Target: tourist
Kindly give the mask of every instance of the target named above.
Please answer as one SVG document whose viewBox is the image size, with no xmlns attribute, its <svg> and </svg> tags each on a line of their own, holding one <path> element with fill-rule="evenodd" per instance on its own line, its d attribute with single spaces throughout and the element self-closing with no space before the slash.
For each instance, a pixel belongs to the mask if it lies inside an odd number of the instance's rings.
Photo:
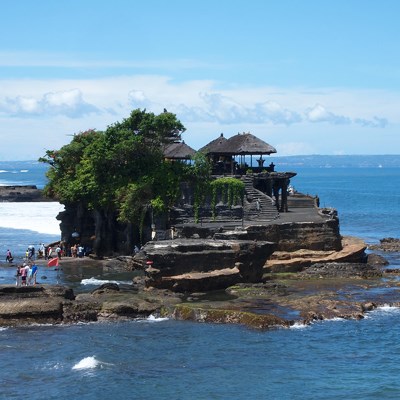
<svg viewBox="0 0 400 400">
<path fill-rule="evenodd" d="M 42 243 L 39 248 L 38 253 L 38 258 L 41 258 L 46 256 L 45 251 L 45 247 L 44 243 Z"/>
<path fill-rule="evenodd" d="M 71 248 L 71 254 L 73 258 L 76 258 L 77 256 L 77 246 L 75 243 Z"/>
<path fill-rule="evenodd" d="M 32 275 L 33 285 L 36 285 L 37 283 L 37 274 L 38 268 L 36 264 L 33 264 L 32 267 Z"/>
<path fill-rule="evenodd" d="M 24 265 L 20 268 L 21 276 L 21 284 L 22 286 L 26 286 L 27 270 L 26 272 L 25 265 Z"/>
<path fill-rule="evenodd" d="M 83 258 L 84 254 L 84 247 L 82 245 L 78 245 L 78 256 L 79 258 Z"/>
<path fill-rule="evenodd" d="M 30 265 L 31 264 L 27 264 L 25 267 L 26 273 L 26 285 L 30 285 L 31 284 L 32 272 Z"/>
<path fill-rule="evenodd" d="M 47 258 L 50 259 L 52 258 L 52 252 L 53 250 L 51 246 L 49 246 L 48 249 Z"/>
<path fill-rule="evenodd" d="M 61 260 L 62 252 L 62 250 L 60 246 L 58 245 L 56 249 L 56 253 L 59 260 Z"/>
<path fill-rule="evenodd" d="M 17 266 L 16 277 L 16 286 L 20 286 L 21 284 L 21 266 L 19 265 Z"/>
<path fill-rule="evenodd" d="M 8 248 L 6 255 L 6 262 L 7 262 L 11 263 L 13 260 L 13 258 L 10 250 Z"/>
</svg>

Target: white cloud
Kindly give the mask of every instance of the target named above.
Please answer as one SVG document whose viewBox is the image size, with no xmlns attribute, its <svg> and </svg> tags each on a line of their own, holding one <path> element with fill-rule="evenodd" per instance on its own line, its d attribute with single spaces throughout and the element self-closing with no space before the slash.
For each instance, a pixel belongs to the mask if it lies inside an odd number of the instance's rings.
<svg viewBox="0 0 400 400">
<path fill-rule="evenodd" d="M 398 113 L 400 95 L 392 92 L 320 89 L 311 91 L 293 88 L 223 86 L 219 83 L 207 80 L 177 82 L 160 75 L 133 75 L 94 79 L 50 79 L 0 80 L 0 136 L 9 148 L 3 148 L 0 152 L 13 159 L 22 159 L 23 146 L 29 142 L 26 153 L 33 155 L 28 158 L 34 159 L 43 154 L 43 148 L 57 148 L 69 141 L 71 134 L 91 128 L 100 130 L 127 117 L 133 108 L 143 108 L 158 114 L 165 108 L 176 114 L 187 128 L 183 139 L 192 147 L 199 149 L 222 132 L 228 137 L 238 132 L 249 131 L 277 148 L 279 155 L 300 154 L 331 154 L 338 151 L 358 153 L 372 151 L 377 148 L 389 154 L 397 150 L 392 143 L 400 124 Z M 376 128 L 381 128 L 380 136 L 375 133 Z M 347 142 L 337 140 L 341 135 Z M 369 134 L 369 141 L 361 140 Z"/>
<path fill-rule="evenodd" d="M 223 95 L 219 93 L 207 94 L 209 93 L 201 93 L 200 96 L 204 101 L 208 108 L 208 113 L 217 121 L 221 123 L 236 123 L 245 119 L 251 119 L 251 116 L 249 110 L 237 101 L 229 97 Z"/>
<path fill-rule="evenodd" d="M 260 122 L 271 122 L 275 124 L 282 124 L 289 125 L 294 123 L 301 122 L 302 118 L 297 112 L 289 110 L 278 103 L 274 101 L 266 101 L 266 102 L 255 105 L 254 112 Z"/>
<path fill-rule="evenodd" d="M 128 94 L 128 98 L 129 102 L 133 107 L 134 108 L 143 108 L 150 105 L 151 103 L 142 90 L 131 90 Z"/>
<path fill-rule="evenodd" d="M 325 107 L 320 104 L 317 104 L 312 107 L 307 109 L 305 112 L 306 118 L 307 116 L 308 121 L 315 123 L 320 122 L 326 122 L 336 124 L 351 124 L 351 119 L 342 115 L 338 115 L 328 111 Z"/>
<path fill-rule="evenodd" d="M 91 113 L 100 113 L 100 109 L 84 100 L 81 91 L 77 89 L 70 89 L 72 90 L 45 93 L 41 98 L 18 96 L 13 98 L 8 96 L 0 105 L 0 113 L 6 115 L 13 117 L 41 116 L 50 115 L 64 115 L 73 118 L 78 118 Z"/>
</svg>

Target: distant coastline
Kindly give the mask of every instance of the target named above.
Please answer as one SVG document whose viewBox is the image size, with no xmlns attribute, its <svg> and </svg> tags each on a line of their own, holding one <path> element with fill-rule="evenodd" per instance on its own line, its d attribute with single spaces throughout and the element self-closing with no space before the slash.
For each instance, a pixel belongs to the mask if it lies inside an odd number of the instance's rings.
<svg viewBox="0 0 400 400">
<path fill-rule="evenodd" d="M 400 168 L 400 155 L 299 155 L 295 156 L 279 156 L 273 157 L 274 163 L 278 166 L 292 166 L 296 168 L 375 168 Z"/>
</svg>

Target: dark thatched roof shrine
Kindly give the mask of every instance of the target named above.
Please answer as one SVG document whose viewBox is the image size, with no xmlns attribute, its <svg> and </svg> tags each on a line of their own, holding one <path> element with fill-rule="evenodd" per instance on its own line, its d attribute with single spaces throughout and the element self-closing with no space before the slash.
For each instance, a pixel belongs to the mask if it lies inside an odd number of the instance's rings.
<svg viewBox="0 0 400 400">
<path fill-rule="evenodd" d="M 253 135 L 249 133 L 238 134 L 226 140 L 221 133 L 221 136 L 202 148 L 201 151 L 207 154 L 232 155 L 259 155 L 275 153 L 277 152 L 274 147 Z"/>
<path fill-rule="evenodd" d="M 199 151 L 206 154 L 215 153 L 220 153 L 227 140 L 223 135 L 221 132 L 220 136 L 209 143 L 205 146 L 200 149 Z"/>
<path fill-rule="evenodd" d="M 194 149 L 189 146 L 183 141 L 181 142 L 174 142 L 169 144 L 165 146 L 164 151 L 164 156 L 166 159 L 187 160 L 191 159 L 195 154 L 196 152 Z"/>
</svg>

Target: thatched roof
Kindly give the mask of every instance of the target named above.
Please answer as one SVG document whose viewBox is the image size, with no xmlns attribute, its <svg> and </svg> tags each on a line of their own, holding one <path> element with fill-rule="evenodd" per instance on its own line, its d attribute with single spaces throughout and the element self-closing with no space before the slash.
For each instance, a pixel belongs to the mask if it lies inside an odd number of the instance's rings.
<svg viewBox="0 0 400 400">
<path fill-rule="evenodd" d="M 219 153 L 227 141 L 227 140 L 223 135 L 221 132 L 220 136 L 209 143 L 205 146 L 200 149 L 199 151 L 206 154 L 213 153 Z"/>
<path fill-rule="evenodd" d="M 166 145 L 164 149 L 164 157 L 170 159 L 179 159 L 183 160 L 184 159 L 190 159 L 195 155 L 196 151 L 182 141 L 183 142 L 174 142 Z"/>
<path fill-rule="evenodd" d="M 237 155 L 258 155 L 275 153 L 277 152 L 275 148 L 257 137 L 249 133 L 238 134 L 228 139 L 226 139 L 222 136 L 206 145 L 202 150 L 205 149 L 207 154 L 213 153 L 214 154 Z"/>
</svg>

